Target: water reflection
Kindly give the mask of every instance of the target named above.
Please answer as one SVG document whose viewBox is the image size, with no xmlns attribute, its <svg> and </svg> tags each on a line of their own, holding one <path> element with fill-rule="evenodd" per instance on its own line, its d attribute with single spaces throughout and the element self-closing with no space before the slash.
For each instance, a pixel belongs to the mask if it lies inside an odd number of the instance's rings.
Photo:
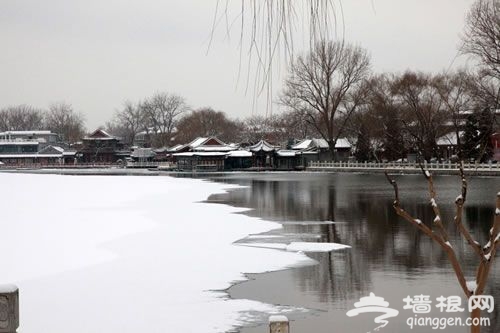
<svg viewBox="0 0 500 333">
<path fill-rule="evenodd" d="M 246 214 L 283 223 L 282 234 L 293 240 L 300 240 L 341 243 L 351 245 L 353 249 L 323 254 L 311 254 L 321 264 L 257 277 L 252 281 L 232 288 L 231 293 L 233 297 L 251 298 L 267 302 L 322 309 L 324 313 L 316 315 L 313 320 L 298 320 L 295 324 L 300 332 L 301 325 L 308 331 L 313 325 L 316 332 L 331 332 L 331 323 L 353 332 L 353 323 L 347 320 L 345 313 L 356 299 L 373 291 L 397 304 L 408 294 L 429 294 L 435 298 L 443 294 L 447 296 L 462 295 L 445 253 L 424 235 L 397 217 L 392 207 L 393 192 L 383 176 L 344 174 L 333 175 L 323 174 L 259 174 L 255 175 L 234 174 L 213 178 L 218 181 L 243 185 L 248 187 L 210 196 L 208 201 L 223 202 L 240 207 L 252 208 Z M 494 213 L 493 207 L 495 195 L 500 188 L 500 180 L 493 178 L 475 178 L 470 181 L 468 203 L 464 213 L 464 223 L 470 227 L 475 238 L 484 244 Z M 442 176 L 435 180 L 441 210 L 453 245 L 459 258 L 463 262 L 465 274 L 472 279 L 477 265 L 477 258 L 457 232 L 452 222 L 455 211 L 454 200 L 459 190 L 459 181 L 454 177 Z M 418 176 L 397 177 L 401 191 L 401 200 L 406 210 L 427 224 L 435 218 L 428 202 L 427 184 Z M 493 295 L 499 305 L 500 295 L 498 276 L 498 264 L 491 273 L 489 293 Z M 494 325 L 483 332 L 500 332 L 499 312 L 500 305 L 491 316 Z M 399 331 L 406 331 L 408 327 L 402 318 L 393 326 Z M 298 221 L 335 221 L 335 224 L 292 223 Z M 464 328 L 452 328 L 449 332 L 467 332 Z M 280 291 L 269 293 L 269 289 L 279 284 Z M 444 317 L 439 313 L 433 313 L 437 317 Z M 318 235 L 313 240 L 309 235 Z"/>
</svg>

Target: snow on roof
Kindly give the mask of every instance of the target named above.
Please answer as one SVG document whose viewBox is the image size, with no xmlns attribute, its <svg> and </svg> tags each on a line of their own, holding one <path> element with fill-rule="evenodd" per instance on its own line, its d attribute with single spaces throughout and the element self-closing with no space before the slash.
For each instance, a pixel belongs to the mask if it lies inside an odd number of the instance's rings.
<svg viewBox="0 0 500 333">
<path fill-rule="evenodd" d="M 40 143 L 37 141 L 4 141 L 0 140 L 0 145 L 37 145 Z"/>
<path fill-rule="evenodd" d="M 277 155 L 283 157 L 295 157 L 297 152 L 293 150 L 279 150 L 278 152 L 277 150 Z"/>
<path fill-rule="evenodd" d="M 62 156 L 62 154 L 40 154 L 42 155 L 36 154 L 0 154 L 0 158 L 36 158 L 40 157 L 45 158 L 50 158 L 52 157 L 57 158 Z"/>
<path fill-rule="evenodd" d="M 194 149 L 197 151 L 231 151 L 236 149 L 235 147 L 227 146 L 198 146 L 198 147 Z"/>
<path fill-rule="evenodd" d="M 167 150 L 170 151 L 177 151 L 183 148 L 186 145 L 178 144 L 174 146 Z"/>
<path fill-rule="evenodd" d="M 319 147 L 317 148 L 328 149 L 329 147 L 328 143 L 325 139 L 321 138 L 319 139 L 312 139 L 314 146 Z M 338 140 L 337 143 L 338 145 Z"/>
<path fill-rule="evenodd" d="M 328 149 L 329 147 L 328 143 L 325 139 L 321 138 L 315 138 L 311 139 L 306 139 L 291 147 L 295 150 L 300 150 L 309 148 L 313 148 Z M 335 148 L 351 148 L 351 144 L 349 142 L 346 138 L 339 138 L 336 143 Z"/>
<path fill-rule="evenodd" d="M 117 140 L 120 138 L 113 136 L 104 130 L 102 129 L 97 129 L 89 135 L 84 138 L 84 140 Z"/>
<path fill-rule="evenodd" d="M 0 135 L 49 135 L 51 134 L 56 135 L 56 133 L 53 133 L 49 130 L 36 130 L 32 131 L 10 131 L 0 132 Z"/>
<path fill-rule="evenodd" d="M 312 147 L 324 149 L 328 149 L 329 147 L 328 143 L 325 139 L 321 138 L 314 138 L 312 139 L 306 139 L 293 146 L 292 149 L 298 149 L 298 150 L 302 149 L 306 149 Z"/>
<path fill-rule="evenodd" d="M 437 139 L 436 142 L 438 146 L 442 146 L 457 145 L 458 143 L 456 132 L 451 132 Z M 461 137 L 463 134 L 462 130 L 459 134 Z"/>
<path fill-rule="evenodd" d="M 210 138 L 202 137 L 198 137 L 188 144 L 189 147 L 194 148 L 195 148 L 201 145 L 209 139 Z"/>
<path fill-rule="evenodd" d="M 312 141 L 311 139 L 305 139 L 296 144 L 297 145 L 292 146 L 292 149 L 295 149 L 300 150 L 308 148 L 311 145 Z"/>
<path fill-rule="evenodd" d="M 193 140 L 193 141 L 188 144 L 189 148 L 196 151 L 229 151 L 234 150 L 237 148 L 228 145 L 223 142 L 217 138 L 215 137 L 200 137 Z M 216 142 L 216 144 L 207 144 L 212 140 Z"/>
<path fill-rule="evenodd" d="M 59 154 L 63 154 L 64 150 L 63 148 L 56 146 L 55 146 L 50 145 L 45 147 L 38 152 L 39 155 L 43 155 L 45 157 L 51 155 Z"/>
<path fill-rule="evenodd" d="M 257 143 L 249 147 L 250 151 L 256 152 L 260 151 L 269 152 L 273 151 L 277 149 L 278 148 L 270 144 L 267 141 L 263 140 L 262 140 Z"/>
<path fill-rule="evenodd" d="M 229 157 L 252 157 L 252 152 L 244 150 L 233 150 L 235 151 L 231 151 L 226 155 Z"/>
<path fill-rule="evenodd" d="M 179 157 L 183 157 L 202 156 L 224 156 L 228 154 L 224 152 L 184 152 L 182 153 L 174 153 L 173 156 Z"/>
<path fill-rule="evenodd" d="M 336 143 L 335 148 L 351 148 L 351 145 L 349 141 L 345 138 L 339 138 Z"/>
</svg>

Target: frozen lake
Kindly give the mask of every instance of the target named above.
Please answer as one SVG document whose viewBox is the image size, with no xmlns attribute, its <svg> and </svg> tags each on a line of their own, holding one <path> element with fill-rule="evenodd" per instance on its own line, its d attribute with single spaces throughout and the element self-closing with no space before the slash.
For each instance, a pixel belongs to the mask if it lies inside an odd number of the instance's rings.
<svg viewBox="0 0 500 333">
<path fill-rule="evenodd" d="M 404 311 L 402 299 L 409 295 L 427 294 L 432 297 L 462 295 L 444 253 L 410 226 L 396 217 L 392 209 L 392 190 L 382 175 L 282 173 L 216 175 L 211 183 L 200 179 L 138 176 L 77 176 L 0 174 L 2 215 L 0 221 L 3 238 L 0 247 L 2 283 L 15 283 L 21 288 L 21 333 L 45 331 L 53 333 L 124 332 L 225 332 L 239 329 L 243 333 L 267 332 L 266 321 L 268 314 L 283 313 L 291 318 L 293 332 L 366 332 L 374 328 L 372 317 L 347 318 L 346 314 L 360 298 L 373 292 L 401 311 L 382 332 L 408 332 L 406 321 L 413 313 Z M 500 188 L 500 178 L 475 178 L 470 180 L 468 204 L 465 213 L 465 224 L 470 226 L 478 240 L 484 243 L 493 213 L 494 196 Z M 399 177 L 403 206 L 426 222 L 433 218 L 429 208 L 425 183 L 417 176 Z M 453 201 L 458 193 L 457 178 L 443 176 L 436 179 L 439 200 L 446 221 L 453 216 Z M 473 275 L 476 261 L 450 224 L 451 242 L 464 262 L 468 277 Z M 499 265 L 491 274 L 489 291 L 500 305 Z M 497 306 L 491 316 L 493 326 L 483 332 L 499 332 L 499 310 Z M 314 253 L 302 254 L 310 241 L 317 244 Z M 466 328 L 453 327 L 445 332 L 468 332 Z M 412 331 L 428 333 L 429 327 Z M 347 248 L 324 243 L 346 244 Z"/>
<path fill-rule="evenodd" d="M 269 303 L 306 307 L 317 310 L 306 314 L 291 315 L 293 331 L 322 333 L 341 332 L 366 332 L 374 328 L 373 316 L 368 315 L 349 318 L 345 315 L 361 297 L 368 296 L 371 291 L 382 297 L 400 312 L 399 316 L 390 320 L 390 324 L 379 332 L 406 332 L 411 330 L 405 321 L 414 315 L 411 310 L 403 310 L 403 298 L 422 294 L 431 296 L 433 311 L 429 316 L 442 318 L 457 317 L 456 313 L 442 314 L 435 308 L 437 296 L 463 296 L 451 267 L 444 252 L 406 222 L 397 217 L 392 208 L 393 192 L 383 175 L 305 173 L 281 174 L 232 174 L 215 178 L 221 182 L 247 186 L 222 195 L 212 195 L 209 200 L 252 209 L 244 214 L 283 223 L 284 228 L 256 236 L 248 241 L 274 244 L 280 241 L 305 241 L 334 242 L 350 245 L 352 249 L 326 253 L 309 254 L 319 265 L 250 276 L 253 280 L 233 287 L 228 291 L 233 298 L 248 298 Z M 471 178 L 469 182 L 468 202 L 466 206 L 464 224 L 470 227 L 477 240 L 484 244 L 493 218 L 495 196 L 500 188 L 500 178 Z M 427 185 L 422 176 L 398 177 L 403 207 L 424 221 L 432 221 L 434 217 L 429 205 Z M 437 197 L 445 221 L 451 221 L 454 215 L 454 202 L 460 186 L 458 177 L 442 176 L 436 178 Z M 477 264 L 477 259 L 456 232 L 452 222 L 448 226 L 452 244 L 463 262 L 468 280 L 473 278 Z M 492 326 L 482 332 L 500 332 L 500 268 L 498 258 L 490 277 L 490 288 L 487 292 L 494 296 L 496 303 L 495 311 L 490 315 Z M 263 326 L 243 329 L 242 333 L 256 333 L 266 331 Z M 440 332 L 469 332 L 468 328 L 451 327 Z M 416 332 L 436 331 L 428 327 L 411 329 Z M 335 224 L 313 224 L 314 221 L 337 221 Z M 465 319 L 468 314 L 457 314 Z"/>
<path fill-rule="evenodd" d="M 0 283 L 14 283 L 20 287 L 21 321 L 20 333 L 35 332 L 65 333 L 114 332 L 224 332 L 272 313 L 288 312 L 294 309 L 274 306 L 251 300 L 232 300 L 222 291 L 235 282 L 244 280 L 243 272 L 260 272 L 271 271 L 302 264 L 314 264 L 313 260 L 300 253 L 270 249 L 235 246 L 233 242 L 249 235 L 281 227 L 281 225 L 233 213 L 243 210 L 235 207 L 202 203 L 210 194 L 223 192 L 232 185 L 211 183 L 202 180 L 136 176 L 79 176 L 8 174 L 0 173 L 0 205 L 1 209 L 0 226 L 2 237 L 0 244 Z"/>
</svg>

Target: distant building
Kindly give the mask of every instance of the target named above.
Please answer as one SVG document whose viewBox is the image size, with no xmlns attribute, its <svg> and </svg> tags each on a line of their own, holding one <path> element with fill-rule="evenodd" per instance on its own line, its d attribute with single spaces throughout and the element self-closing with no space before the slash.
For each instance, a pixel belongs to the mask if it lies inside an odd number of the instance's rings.
<svg viewBox="0 0 500 333">
<path fill-rule="evenodd" d="M 224 170 L 226 157 L 230 151 L 236 150 L 236 148 L 225 143 L 214 137 L 199 137 L 187 144 L 180 147 L 176 147 L 176 152 L 171 155 L 177 163 L 177 167 L 179 170 L 192 171 L 220 171 Z"/>
<path fill-rule="evenodd" d="M 73 159 L 75 152 L 67 152 L 57 144 L 59 140 L 58 134 L 43 130 L 35 130 L 33 131 L 8 131 L 0 133 L 0 161 L 5 164 L 18 166 L 33 165 L 61 164 Z"/>
<path fill-rule="evenodd" d="M 436 142 L 438 150 L 437 157 L 444 160 L 450 160 L 453 156 L 458 154 L 458 140 L 456 132 L 451 132 L 437 139 Z M 458 133 L 461 138 L 464 132 L 462 131 Z"/>
<path fill-rule="evenodd" d="M 81 146 L 78 150 L 78 154 L 80 158 L 79 162 L 90 163 L 96 162 L 99 163 L 114 163 L 129 156 L 130 156 L 130 151 L 124 149 L 124 145 L 118 137 L 113 136 L 101 129 L 97 129 L 89 135 L 83 138 Z"/>
<path fill-rule="evenodd" d="M 76 151 L 68 151 L 58 146 L 48 145 L 40 149 L 40 144 L 36 141 L 0 141 L 0 161 L 7 165 L 23 166 L 26 165 L 38 165 L 61 164 L 75 164 Z"/>
<path fill-rule="evenodd" d="M 262 140 L 257 143 L 253 145 L 248 147 L 249 151 L 253 154 L 253 159 L 252 166 L 258 168 L 272 168 L 274 165 L 275 152 L 281 149 L 277 146 L 275 146 L 264 140 Z"/>
<path fill-rule="evenodd" d="M 333 160 L 340 161 L 347 161 L 351 155 L 352 144 L 345 138 L 340 138 L 336 141 L 335 150 L 335 155 L 333 158 L 327 141 L 322 138 L 315 138 L 311 139 L 307 139 L 303 140 L 290 148 L 301 153 L 302 165 L 307 166 L 308 162 L 313 161 L 329 161 Z"/>
<path fill-rule="evenodd" d="M 37 130 L 35 131 L 10 131 L 0 132 L 0 141 L 34 141 L 38 142 L 41 147 L 43 147 L 47 145 L 51 145 L 55 144 L 59 142 L 59 135 L 48 130 Z"/>
<path fill-rule="evenodd" d="M 35 164 L 39 147 L 39 143 L 36 141 L 4 141 L 0 140 L 0 161 L 6 164 L 16 165 L 29 164 Z"/>
<path fill-rule="evenodd" d="M 146 148 L 158 146 L 158 142 L 163 142 L 162 137 L 166 136 L 170 137 L 170 143 L 166 144 L 169 145 L 175 142 L 175 138 L 177 133 L 177 129 L 175 128 L 169 133 L 163 132 L 157 129 L 156 131 L 152 126 L 146 130 L 139 132 L 134 136 L 133 143 L 134 146 L 144 147 Z"/>
</svg>

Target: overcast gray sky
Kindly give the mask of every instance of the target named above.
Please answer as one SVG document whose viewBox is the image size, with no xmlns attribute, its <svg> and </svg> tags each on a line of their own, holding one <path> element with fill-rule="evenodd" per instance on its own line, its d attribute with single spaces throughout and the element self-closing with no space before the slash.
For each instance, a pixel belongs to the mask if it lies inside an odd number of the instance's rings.
<svg viewBox="0 0 500 333">
<path fill-rule="evenodd" d="M 85 115 L 88 129 L 104 124 L 125 100 L 138 101 L 158 91 L 172 92 L 184 96 L 191 107 L 211 106 L 232 116 L 245 117 L 254 114 L 266 114 L 264 97 L 253 107 L 253 93 L 245 93 L 244 84 L 237 85 L 239 31 L 234 31 L 228 41 L 223 27 L 217 30 L 210 51 L 206 53 L 217 0 L 0 0 L 0 107 L 18 104 L 29 104 L 39 107 L 46 107 L 53 102 L 66 101 Z M 464 58 L 455 59 L 465 15 L 473 0 L 342 0 L 346 39 L 370 50 L 374 71 L 400 71 L 410 69 L 436 72 L 466 63 Z M 273 90 L 278 94 L 282 77 L 274 80 Z M 230 0 L 233 5 L 233 16 L 237 14 L 240 0 Z M 296 52 L 300 52 L 301 45 L 296 45 Z"/>
</svg>

